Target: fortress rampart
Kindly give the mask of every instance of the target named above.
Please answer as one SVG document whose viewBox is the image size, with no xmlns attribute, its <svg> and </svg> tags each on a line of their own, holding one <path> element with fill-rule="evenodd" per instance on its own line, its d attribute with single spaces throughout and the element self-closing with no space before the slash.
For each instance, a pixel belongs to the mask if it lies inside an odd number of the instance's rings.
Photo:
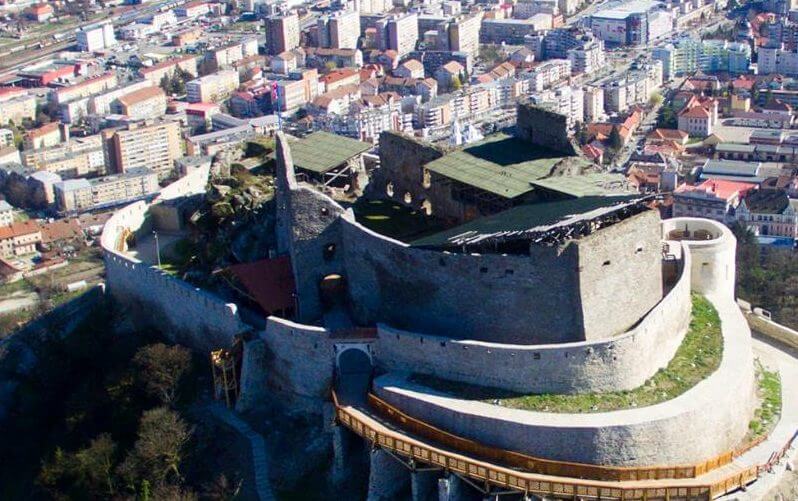
<svg viewBox="0 0 798 501">
<path fill-rule="evenodd" d="M 152 229 L 147 203 L 139 201 L 120 209 L 106 222 L 101 239 L 106 271 L 106 281 L 109 293 L 122 304 L 133 309 L 133 317 L 138 321 L 159 328 L 168 336 L 196 350 L 207 351 L 231 344 L 234 336 L 249 329 L 239 317 L 237 306 L 137 259 L 125 253 L 127 235 L 136 233 L 143 234 Z M 165 188 L 156 202 L 204 191 L 208 176 L 208 168 L 195 171 Z"/>
<path fill-rule="evenodd" d="M 412 416 L 458 435 L 490 445 L 546 458 L 594 464 L 630 466 L 685 463 L 709 458 L 737 446 L 747 431 L 748 421 L 753 410 L 755 380 L 751 359 L 750 332 L 744 318 L 721 281 L 700 279 L 694 289 L 707 295 L 720 314 L 724 342 L 724 357 L 717 371 L 680 396 L 653 406 L 604 413 L 584 414 L 543 413 L 504 408 L 476 401 L 460 400 L 408 381 L 405 376 L 394 373 L 380 377 L 375 381 L 376 395 Z M 709 222 L 721 241 L 713 243 L 717 253 L 711 257 L 704 255 L 719 270 L 728 264 L 729 249 L 734 250 L 734 238 L 717 224 Z M 692 258 L 689 270 L 692 277 L 707 265 Z M 691 256 L 696 241 L 683 240 L 684 256 Z M 697 245 L 703 250 L 710 248 L 705 240 Z"/>
<path fill-rule="evenodd" d="M 691 254 L 685 252 L 678 281 L 665 297 L 632 329 L 621 335 L 600 340 L 550 345 L 524 345 L 468 340 L 457 340 L 403 331 L 384 324 L 378 325 L 379 340 L 375 347 L 379 365 L 388 370 L 409 371 L 461 382 L 527 393 L 566 393 L 628 390 L 640 386 L 658 370 L 667 365 L 680 345 L 689 324 L 691 307 L 690 284 Z"/>
</svg>

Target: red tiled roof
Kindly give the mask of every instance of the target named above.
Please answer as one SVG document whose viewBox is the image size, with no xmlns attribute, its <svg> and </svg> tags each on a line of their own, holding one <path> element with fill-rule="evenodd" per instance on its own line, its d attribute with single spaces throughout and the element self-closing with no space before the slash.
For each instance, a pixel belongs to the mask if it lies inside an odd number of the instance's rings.
<svg viewBox="0 0 798 501">
<path fill-rule="evenodd" d="M 356 75 L 357 75 L 359 79 L 359 70 L 351 68 L 342 68 L 340 69 L 334 70 L 327 74 L 320 77 L 319 76 L 319 80 L 327 84 L 333 83 L 349 78 L 351 78 Z"/>
<path fill-rule="evenodd" d="M 736 195 L 743 195 L 749 191 L 756 188 L 755 184 L 723 180 L 709 179 L 698 185 L 683 185 L 677 188 L 676 192 L 680 193 L 701 191 L 714 194 L 719 198 L 727 200 Z"/>
<path fill-rule="evenodd" d="M 30 221 L 17 222 L 5 227 L 0 227 L 0 240 L 32 234 L 41 231 L 38 225 L 35 221 L 29 220 Z"/>
<path fill-rule="evenodd" d="M 680 130 L 672 129 L 657 128 L 649 134 L 649 138 L 665 140 L 682 141 L 689 137 L 688 133 Z"/>
<path fill-rule="evenodd" d="M 710 118 L 710 112 L 701 105 L 695 105 L 682 111 L 679 116 L 690 118 Z"/>
<path fill-rule="evenodd" d="M 295 288 L 294 278 L 289 258 L 284 256 L 273 259 L 268 259 L 249 263 L 233 265 L 228 268 L 232 273 L 242 284 L 258 304 L 266 313 L 271 313 L 292 308 L 296 305 L 294 300 Z"/>
<path fill-rule="evenodd" d="M 191 55 L 187 55 L 182 57 L 170 59 L 153 65 L 153 66 L 143 68 L 139 69 L 141 74 L 145 74 L 173 66 L 180 63 L 185 62 L 195 58 Z"/>
<path fill-rule="evenodd" d="M 52 122 L 37 128 L 29 131 L 25 134 L 28 138 L 32 139 L 40 137 L 53 132 L 58 131 L 60 126 L 60 122 Z"/>
</svg>

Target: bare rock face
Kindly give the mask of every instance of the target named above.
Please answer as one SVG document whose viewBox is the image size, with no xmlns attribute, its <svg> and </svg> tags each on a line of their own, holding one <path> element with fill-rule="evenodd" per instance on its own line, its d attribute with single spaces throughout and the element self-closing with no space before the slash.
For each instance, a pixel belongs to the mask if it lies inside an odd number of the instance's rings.
<svg viewBox="0 0 798 501">
<path fill-rule="evenodd" d="M 232 164 L 240 160 L 243 156 L 243 151 L 238 148 L 230 148 L 220 151 L 215 154 L 211 168 L 211 177 L 229 177 L 230 175 Z"/>
</svg>

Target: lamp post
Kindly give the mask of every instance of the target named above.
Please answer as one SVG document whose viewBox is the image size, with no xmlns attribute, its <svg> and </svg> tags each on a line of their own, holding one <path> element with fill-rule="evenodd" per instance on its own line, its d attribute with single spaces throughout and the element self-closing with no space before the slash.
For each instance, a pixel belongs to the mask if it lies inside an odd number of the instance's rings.
<svg viewBox="0 0 798 501">
<path fill-rule="evenodd" d="M 156 231 L 153 231 L 154 238 L 155 242 L 157 261 L 157 264 L 160 269 L 161 266 L 161 262 L 159 244 L 158 235 Z"/>
</svg>

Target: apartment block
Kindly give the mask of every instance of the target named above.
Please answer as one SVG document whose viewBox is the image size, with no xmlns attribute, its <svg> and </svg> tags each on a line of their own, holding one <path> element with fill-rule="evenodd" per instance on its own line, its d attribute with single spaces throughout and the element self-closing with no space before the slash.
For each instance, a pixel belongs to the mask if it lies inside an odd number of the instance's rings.
<svg viewBox="0 0 798 501">
<path fill-rule="evenodd" d="M 296 13 L 290 13 L 288 14 L 278 14 L 267 17 L 264 21 L 266 34 L 266 52 L 270 55 L 276 55 L 286 51 L 294 49 L 299 46 L 300 38 L 300 26 L 298 17 Z"/>
<path fill-rule="evenodd" d="M 382 50 L 392 50 L 396 51 L 399 59 L 414 50 L 419 38 L 418 21 L 418 16 L 414 13 L 393 15 L 379 20 L 376 24 L 377 49 Z"/>
<path fill-rule="evenodd" d="M 120 114 L 136 120 L 145 119 L 154 119 L 159 117 L 165 113 L 166 109 L 166 96 L 163 90 L 159 87 L 148 87 L 126 94 L 120 97 L 112 104 L 111 108 L 114 113 Z"/>
<path fill-rule="evenodd" d="M 13 223 L 11 225 L 0 227 L 0 257 L 8 258 L 26 255 L 36 252 L 36 247 L 42 240 L 41 230 L 35 221 L 30 220 L 28 221 Z"/>
<path fill-rule="evenodd" d="M 173 75 L 177 67 L 189 73 L 193 76 L 198 76 L 196 58 L 192 55 L 186 55 L 186 56 L 175 58 L 161 62 L 149 67 L 144 67 L 139 70 L 139 74 L 154 85 L 159 85 L 163 77 L 167 75 Z"/>
<path fill-rule="evenodd" d="M 122 173 L 139 168 L 149 168 L 155 171 L 158 175 L 159 180 L 167 178 L 173 173 L 175 160 L 183 155 L 180 139 L 180 123 L 170 121 L 160 121 L 152 123 L 131 124 L 121 129 L 103 131 L 105 153 L 110 172 Z"/>
<path fill-rule="evenodd" d="M 26 167 L 57 174 L 64 179 L 88 176 L 106 175 L 106 164 L 100 135 L 95 135 L 78 138 L 71 138 L 66 142 L 54 146 L 33 150 L 26 150 L 22 152 L 21 162 Z"/>
<path fill-rule="evenodd" d="M 355 49 L 360 35 L 360 17 L 358 12 L 354 11 L 338 11 L 331 14 L 322 16 L 318 19 L 317 24 L 319 36 L 319 46 L 324 48 L 343 49 Z"/>
<path fill-rule="evenodd" d="M 187 100 L 192 103 L 201 102 L 217 102 L 225 99 L 238 88 L 239 83 L 239 75 L 237 71 L 231 70 L 225 70 L 190 81 L 186 84 Z"/>
<path fill-rule="evenodd" d="M 587 86 L 583 93 L 584 103 L 583 107 L 585 119 L 585 123 L 596 122 L 603 120 L 605 115 L 604 92 L 602 88 L 593 86 Z"/>
<path fill-rule="evenodd" d="M 696 72 L 742 74 L 748 73 L 751 62 L 751 47 L 745 43 L 736 43 L 723 40 L 702 40 L 690 38 L 683 38 L 674 43 L 659 47 L 655 47 L 652 52 L 653 57 L 663 62 L 663 73 L 666 78 L 671 78 L 678 75 L 691 74 Z M 759 58 L 759 73 L 765 73 L 776 71 L 776 59 L 773 51 L 769 52 L 765 48 L 761 48 Z"/>
<path fill-rule="evenodd" d="M 438 27 L 439 38 L 438 39 L 439 50 L 465 53 L 475 57 L 479 53 L 479 35 L 481 27 L 483 13 L 479 12 L 469 15 L 461 16 L 454 20 L 441 23 Z"/>
<path fill-rule="evenodd" d="M 58 211 L 62 213 L 76 213 L 104 207 L 109 207 L 143 198 L 159 191 L 158 176 L 156 172 L 146 168 L 136 168 L 123 173 L 89 180 L 83 179 L 76 179 L 63 181 L 54 185 L 55 200 Z"/>
<path fill-rule="evenodd" d="M 544 90 L 561 81 L 571 76 L 571 63 L 569 60 L 553 59 L 544 62 L 527 72 L 521 74 L 517 77 L 529 81 L 529 90 L 533 92 L 538 92 Z"/>
<path fill-rule="evenodd" d="M 36 115 L 36 98 L 32 95 L 28 95 L 24 89 L 12 88 L 0 88 L 0 125 L 4 125 L 14 121 L 14 124 L 21 124 L 24 119 L 34 120 Z"/>
<path fill-rule="evenodd" d="M 99 76 L 90 78 L 76 84 L 58 88 L 51 91 L 49 97 L 50 100 L 57 105 L 61 105 L 76 100 L 106 91 L 117 86 L 118 82 L 117 77 L 115 72 L 108 72 Z"/>
<path fill-rule="evenodd" d="M 117 44 L 113 26 L 110 22 L 83 27 L 77 30 L 76 35 L 77 46 L 80 51 L 85 52 L 92 52 L 113 47 Z"/>
</svg>

